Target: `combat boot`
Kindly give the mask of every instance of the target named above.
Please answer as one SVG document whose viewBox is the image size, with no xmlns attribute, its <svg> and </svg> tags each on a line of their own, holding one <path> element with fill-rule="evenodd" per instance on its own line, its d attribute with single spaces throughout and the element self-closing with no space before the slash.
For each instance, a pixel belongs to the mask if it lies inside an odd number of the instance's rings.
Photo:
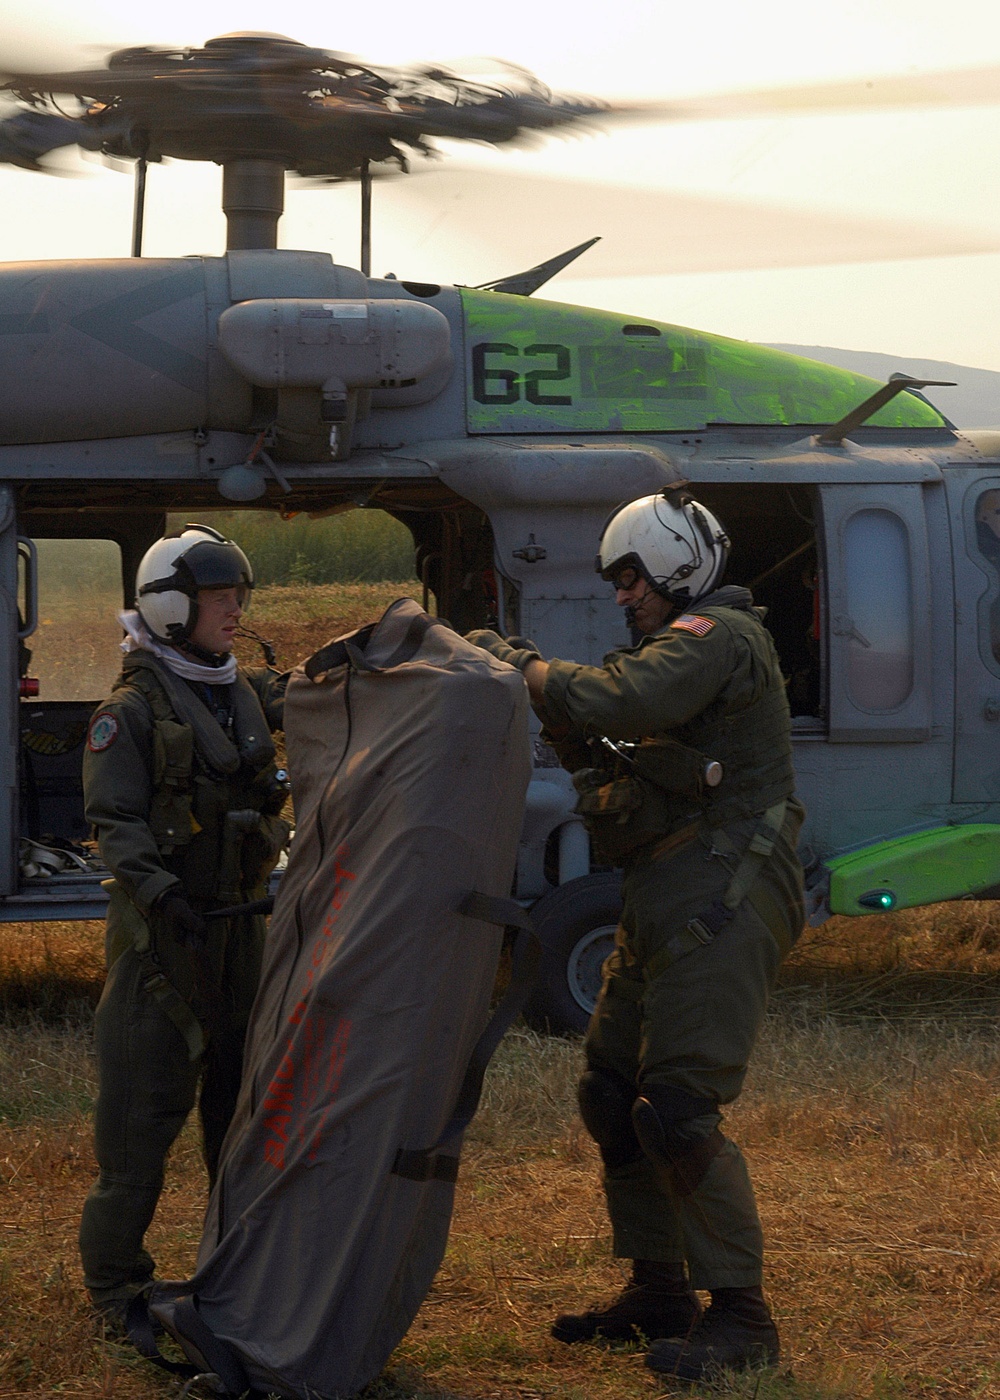
<svg viewBox="0 0 1000 1400">
<path fill-rule="evenodd" d="M 127 1297 L 120 1297 L 92 1304 L 92 1315 L 96 1334 L 110 1340 L 126 1339 L 128 1331 L 126 1319 L 131 1299 Z"/>
<path fill-rule="evenodd" d="M 551 1336 L 567 1344 L 595 1340 L 630 1342 L 643 1339 L 686 1336 L 701 1315 L 701 1306 L 696 1296 L 688 1287 L 683 1264 L 671 1264 L 654 1261 L 634 1260 L 631 1279 L 616 1299 L 605 1306 L 577 1314 L 560 1314 L 552 1325 Z"/>
<path fill-rule="evenodd" d="M 140 1288 L 133 1288 L 125 1294 L 99 1300 L 91 1298 L 91 1311 L 97 1335 L 109 1340 L 131 1340 L 133 1327 L 139 1317 L 150 1320 L 154 1336 L 162 1336 L 165 1329 L 153 1320 L 145 1308 L 135 1312 L 136 1300 L 148 1292 L 152 1282 Z"/>
<path fill-rule="evenodd" d="M 752 1367 L 777 1365 L 779 1357 L 779 1341 L 776 1327 L 761 1288 L 712 1289 L 710 1305 L 696 1325 L 687 1334 L 656 1341 L 646 1356 L 646 1364 L 656 1372 L 680 1380 L 693 1382 L 710 1379 L 722 1368 L 741 1370 Z"/>
</svg>

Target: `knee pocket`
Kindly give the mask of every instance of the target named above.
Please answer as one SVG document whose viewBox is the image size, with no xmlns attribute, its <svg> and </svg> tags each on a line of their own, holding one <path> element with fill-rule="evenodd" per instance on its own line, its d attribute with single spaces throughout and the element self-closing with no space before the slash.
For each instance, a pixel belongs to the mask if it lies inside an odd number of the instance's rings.
<svg viewBox="0 0 1000 1400">
<path fill-rule="evenodd" d="M 695 1096 L 668 1085 L 649 1085 L 634 1101 L 631 1111 L 633 1128 L 643 1152 L 667 1178 L 674 1191 L 681 1196 L 687 1196 L 697 1189 L 714 1159 L 724 1148 L 726 1140 L 719 1128 L 720 1116 L 715 1100 Z"/>
<path fill-rule="evenodd" d="M 589 1069 L 581 1077 L 578 1088 L 578 1100 L 581 1117 L 587 1130 L 598 1145 L 605 1167 L 612 1172 L 641 1158 L 643 1151 L 633 1123 L 632 1110 L 636 1095 L 636 1087 L 614 1071 L 602 1069 Z"/>
</svg>

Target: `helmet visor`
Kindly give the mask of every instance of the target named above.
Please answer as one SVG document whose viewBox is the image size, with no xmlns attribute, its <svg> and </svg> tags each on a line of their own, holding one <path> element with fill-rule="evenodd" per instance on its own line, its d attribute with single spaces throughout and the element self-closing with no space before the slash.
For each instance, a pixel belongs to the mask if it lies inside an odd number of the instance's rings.
<svg viewBox="0 0 1000 1400">
<path fill-rule="evenodd" d="M 649 580 L 649 575 L 639 555 L 634 551 L 629 551 L 612 559 L 605 566 L 599 554 L 597 561 L 597 571 L 605 582 L 609 583 L 616 589 L 627 589 L 633 587 L 640 577 Z"/>
<path fill-rule="evenodd" d="M 207 540 L 198 543 L 184 553 L 175 566 L 179 574 L 186 574 L 189 582 L 196 590 L 234 588 L 242 586 L 248 589 L 253 587 L 253 572 L 248 560 L 242 550 L 229 540 L 223 543 Z"/>
<path fill-rule="evenodd" d="M 642 577 L 641 572 L 631 565 L 623 565 L 612 571 L 609 582 L 616 591 L 629 591 L 635 587 Z"/>
</svg>

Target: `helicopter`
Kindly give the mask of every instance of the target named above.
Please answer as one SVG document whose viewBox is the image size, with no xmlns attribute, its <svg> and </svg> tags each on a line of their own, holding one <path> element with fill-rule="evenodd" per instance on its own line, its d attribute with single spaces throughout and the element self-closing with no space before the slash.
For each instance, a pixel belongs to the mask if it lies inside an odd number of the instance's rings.
<svg viewBox="0 0 1000 1400">
<path fill-rule="evenodd" d="M 95 70 L 7 75 L 19 109 L 0 124 L 0 158 L 33 170 L 67 144 L 135 163 L 132 258 L 0 266 L 0 598 L 2 602 L 0 920 L 99 918 L 106 902 L 99 870 L 85 857 L 81 765 L 86 723 L 99 695 L 47 698 L 30 673 L 30 643 L 44 612 L 38 549 L 48 541 L 109 540 L 117 551 L 123 602 L 131 603 L 137 563 L 172 511 L 254 507 L 282 516 L 378 507 L 409 527 L 425 602 L 462 631 L 484 625 L 532 637 L 543 654 L 594 663 L 627 638 L 615 600 L 593 570 L 595 540 L 620 501 L 685 483 L 726 523 L 734 540 L 727 580 L 749 586 L 767 614 L 789 686 L 798 789 L 808 811 L 803 848 L 812 921 L 1000 893 L 1000 431 L 959 432 L 920 392 L 932 382 L 897 374 L 884 383 L 794 355 L 638 317 L 547 301 L 534 294 L 591 246 L 584 242 L 521 273 L 473 287 L 371 277 L 371 191 L 379 167 L 420 157 L 436 137 L 507 143 L 525 131 L 548 132 L 596 120 L 641 119 L 649 111 L 552 94 L 527 73 L 484 84 L 435 68 L 386 70 L 274 35 L 232 34 L 193 50 L 124 49 Z M 569 776 L 536 736 L 514 894 L 531 912 L 544 949 L 543 973 L 527 1012 L 535 1025 L 572 1032 L 586 1025 L 620 911 L 620 873 L 595 866 Z M 146 168 L 167 156 L 221 163 L 228 246 L 222 257 L 141 257 Z M 276 245 L 288 170 L 310 179 L 360 182 L 361 267 Z"/>
</svg>

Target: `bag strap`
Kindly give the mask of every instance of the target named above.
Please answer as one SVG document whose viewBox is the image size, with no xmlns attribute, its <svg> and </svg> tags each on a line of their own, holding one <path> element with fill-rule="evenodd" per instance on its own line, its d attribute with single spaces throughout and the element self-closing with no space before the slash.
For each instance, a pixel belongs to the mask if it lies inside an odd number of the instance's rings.
<svg viewBox="0 0 1000 1400">
<path fill-rule="evenodd" d="M 126 1317 L 127 1338 L 141 1356 L 166 1372 L 191 1382 L 196 1378 L 203 1379 L 215 1394 L 236 1399 L 248 1394 L 249 1380 L 240 1359 L 234 1350 L 212 1332 L 199 1313 L 196 1296 L 188 1295 L 178 1298 L 174 1303 L 170 1331 L 191 1360 L 184 1362 L 176 1362 L 164 1357 L 158 1346 L 149 1307 L 150 1289 L 145 1289 L 130 1301 Z"/>
<path fill-rule="evenodd" d="M 314 680 L 331 670 L 349 663 L 357 671 L 377 673 L 390 670 L 413 659 L 432 627 L 448 626 L 443 621 L 422 613 L 411 619 L 401 642 L 382 663 L 376 664 L 367 659 L 365 652 L 377 624 L 371 624 L 341 639 L 337 639 L 320 649 L 305 661 L 303 668 L 309 679 Z"/>
<path fill-rule="evenodd" d="M 168 1373 L 184 1379 L 192 1379 L 201 1373 L 200 1368 L 189 1362 L 175 1362 L 162 1355 L 156 1340 L 156 1335 L 149 1309 L 149 1287 L 129 1300 L 125 1321 L 127 1340 L 143 1358 Z"/>
<path fill-rule="evenodd" d="M 451 1114 L 436 1142 L 426 1149 L 410 1150 L 399 1148 L 391 1172 L 410 1180 L 454 1182 L 458 1177 L 458 1154 L 440 1152 L 443 1148 L 465 1131 L 478 1109 L 488 1064 L 501 1040 L 525 1005 L 537 979 L 542 950 L 530 916 L 516 901 L 472 891 L 458 905 L 458 912 L 470 918 L 497 925 L 517 928 L 512 948 L 512 974 L 509 984 L 494 1013 L 474 1046 Z"/>
</svg>

